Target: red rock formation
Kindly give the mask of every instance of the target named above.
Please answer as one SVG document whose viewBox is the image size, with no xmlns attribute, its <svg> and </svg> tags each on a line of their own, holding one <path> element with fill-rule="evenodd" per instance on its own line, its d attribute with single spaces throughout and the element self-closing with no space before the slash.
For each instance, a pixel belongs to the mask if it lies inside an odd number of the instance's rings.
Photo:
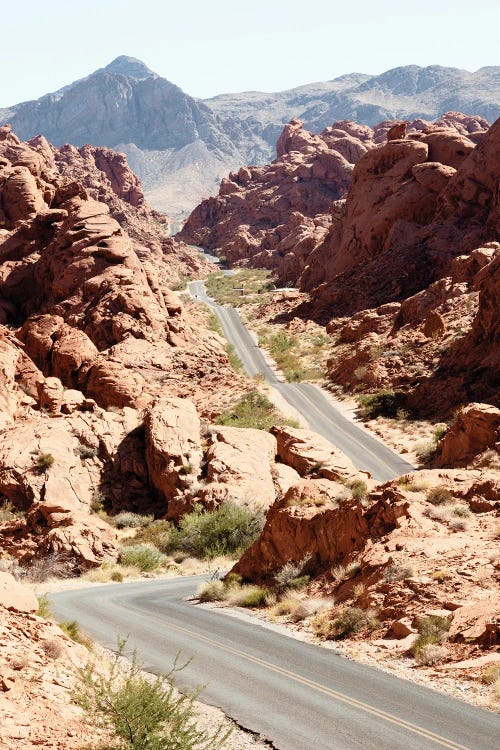
<svg viewBox="0 0 500 750">
<path fill-rule="evenodd" d="M 306 257 L 324 236 L 330 221 L 331 203 L 346 194 L 351 178 L 353 160 L 366 151 L 366 146 L 356 135 L 354 123 L 336 123 L 337 128 L 316 136 L 304 130 L 300 121 L 294 119 L 285 127 L 277 145 L 277 159 L 270 165 L 262 167 L 244 167 L 222 181 L 219 195 L 202 202 L 190 216 L 179 236 L 192 243 L 213 249 L 233 263 L 250 260 L 253 265 L 276 270 L 281 279 L 291 280 L 297 278 L 304 266 Z"/>
<path fill-rule="evenodd" d="M 440 444 L 440 461 L 446 466 L 465 465 L 478 455 L 489 449 L 500 451 L 500 410 L 490 405 L 471 403 L 459 411 L 453 424 L 447 431 Z"/>
<path fill-rule="evenodd" d="M 89 512 L 98 487 L 103 487 L 110 508 L 165 509 L 166 498 L 153 499 L 149 485 L 157 486 L 146 465 L 144 438 L 137 433 L 140 423 L 136 410 L 168 396 L 191 395 L 204 414 L 212 414 L 243 386 L 231 368 L 221 340 L 186 312 L 179 298 L 170 288 L 193 252 L 164 237 L 153 211 L 144 203 L 139 184 L 122 157 L 104 149 L 64 147 L 60 153 L 39 137 L 29 145 L 20 142 L 7 127 L 0 129 L 0 421 L 0 500 L 26 512 L 24 516 L 0 525 L 1 547 L 24 563 L 37 556 L 59 554 L 76 571 L 100 564 L 105 557 L 115 555 L 114 532 L 103 520 Z"/>
</svg>

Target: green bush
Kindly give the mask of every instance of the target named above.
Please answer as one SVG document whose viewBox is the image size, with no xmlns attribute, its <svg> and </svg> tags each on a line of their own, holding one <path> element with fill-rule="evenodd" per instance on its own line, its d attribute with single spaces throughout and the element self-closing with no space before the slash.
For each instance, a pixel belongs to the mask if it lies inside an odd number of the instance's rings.
<svg viewBox="0 0 500 750">
<path fill-rule="evenodd" d="M 298 426 L 295 420 L 285 419 L 266 396 L 253 389 L 244 395 L 234 403 L 232 407 L 222 412 L 215 421 L 216 424 L 230 426 L 259 429 L 267 431 L 274 425 L 283 425 Z"/>
<path fill-rule="evenodd" d="M 153 545 L 163 553 L 169 552 L 170 547 L 170 543 L 173 527 L 171 523 L 163 519 L 152 521 L 138 529 L 137 533 L 133 537 L 129 537 L 123 540 L 123 545 L 127 546 L 141 544 L 148 544 Z"/>
<path fill-rule="evenodd" d="M 349 483 L 349 487 L 351 491 L 352 497 L 357 500 L 362 500 L 366 498 L 368 492 L 368 488 L 366 482 L 362 480 L 354 480 Z"/>
<path fill-rule="evenodd" d="M 54 464 L 55 460 L 53 455 L 49 453 L 39 452 L 35 460 L 37 468 L 39 468 L 42 472 L 48 469 Z"/>
<path fill-rule="evenodd" d="M 155 570 L 162 564 L 164 557 L 160 551 L 152 545 L 144 545 L 138 544 L 124 547 L 120 552 L 119 560 L 122 565 L 137 567 L 141 572 L 149 572 Z"/>
<path fill-rule="evenodd" d="M 386 390 L 381 390 L 375 393 L 360 396 L 360 401 L 361 407 L 360 412 L 362 416 L 368 419 L 372 419 L 379 416 L 391 418 L 397 418 L 398 412 L 406 406 L 406 398 L 404 392 L 388 389 Z"/>
<path fill-rule="evenodd" d="M 76 621 L 65 621 L 57 623 L 61 630 L 73 641 L 91 650 L 93 643 L 90 637 L 81 631 L 80 627 Z"/>
<path fill-rule="evenodd" d="M 145 674 L 134 652 L 129 668 L 124 669 L 121 663 L 125 645 L 122 641 L 107 673 L 95 665 L 88 665 L 78 671 L 78 682 L 73 694 L 73 700 L 86 711 L 93 724 L 111 734 L 111 743 L 108 747 L 118 750 L 201 750 L 219 750 L 224 747 L 231 731 L 225 732 L 221 726 L 212 733 L 201 729 L 197 726 L 194 702 L 198 692 L 180 693 L 175 690 L 173 676 L 183 668 L 177 666 L 177 660 L 170 674 L 153 677 Z"/>
<path fill-rule="evenodd" d="M 153 520 L 153 516 L 146 516 L 136 513 L 126 511 L 122 511 L 114 517 L 113 521 L 116 528 L 120 529 L 125 528 L 139 528 L 149 523 Z"/>
<path fill-rule="evenodd" d="M 434 615 L 420 618 L 417 623 L 417 629 L 419 636 L 413 645 L 411 649 L 412 654 L 418 661 L 422 653 L 425 653 L 426 647 L 430 645 L 440 645 L 446 640 L 448 631 L 450 626 L 450 621 L 445 617 Z"/>
<path fill-rule="evenodd" d="M 260 533 L 263 527 L 265 519 L 261 512 L 228 502 L 221 505 L 213 511 L 206 511 L 200 506 L 196 506 L 192 513 L 186 515 L 180 520 L 178 529 L 172 529 L 171 536 L 165 551 L 170 552 L 180 550 L 198 558 L 208 558 L 220 555 L 234 555 L 239 556 L 250 546 Z"/>
<path fill-rule="evenodd" d="M 366 629 L 373 629 L 377 626 L 378 622 L 374 614 L 369 610 L 364 610 L 358 607 L 353 607 L 347 606 L 338 611 L 331 621 L 331 627 L 329 637 L 335 639 L 341 639 L 359 632 Z"/>
</svg>

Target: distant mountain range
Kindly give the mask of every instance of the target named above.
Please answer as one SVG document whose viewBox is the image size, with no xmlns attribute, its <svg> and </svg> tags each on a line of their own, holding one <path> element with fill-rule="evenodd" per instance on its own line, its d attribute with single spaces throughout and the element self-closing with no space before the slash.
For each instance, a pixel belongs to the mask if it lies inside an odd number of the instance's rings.
<svg viewBox="0 0 500 750">
<path fill-rule="evenodd" d="M 175 217 L 185 215 L 204 197 L 217 192 L 220 179 L 233 169 L 245 164 L 265 163 L 273 158 L 275 144 L 284 124 L 294 116 L 304 120 L 307 129 L 318 132 L 338 119 L 352 119 L 371 126 L 384 119 L 402 118 L 435 120 L 440 114 L 450 110 L 480 115 L 492 122 L 500 116 L 500 67 L 485 67 L 473 73 L 453 68 L 406 66 L 393 69 L 377 76 L 353 73 L 325 82 L 315 83 L 276 93 L 248 92 L 220 95 L 207 100 L 193 98 L 134 58 L 121 56 L 107 66 L 57 91 L 35 100 L 0 109 L 0 124 L 9 122 L 18 136 L 26 140 L 40 133 L 57 146 L 65 143 L 103 145 L 126 153 L 131 166 L 142 179 L 146 194 L 151 204 Z"/>
</svg>

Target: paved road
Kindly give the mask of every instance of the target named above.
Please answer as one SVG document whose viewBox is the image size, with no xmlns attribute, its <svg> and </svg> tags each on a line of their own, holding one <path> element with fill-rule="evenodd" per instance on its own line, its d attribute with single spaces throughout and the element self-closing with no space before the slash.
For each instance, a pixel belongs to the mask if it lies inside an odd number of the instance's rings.
<svg viewBox="0 0 500 750">
<path fill-rule="evenodd" d="M 129 637 L 128 646 L 137 648 L 139 656 L 151 671 L 168 672 L 178 651 L 194 659 L 178 678 L 180 687 L 204 686 L 200 697 L 203 701 L 220 707 L 237 722 L 269 739 L 277 750 L 490 750 L 497 746 L 500 724 L 498 716 L 389 674 L 338 656 L 334 651 L 291 638 L 257 622 L 187 603 L 184 599 L 193 594 L 203 577 L 93 587 L 50 595 L 51 607 L 60 619 L 77 619 L 81 626 L 105 646 L 116 648 L 117 634 Z"/>
<path fill-rule="evenodd" d="M 362 428 L 344 416 L 341 411 L 334 406 L 329 396 L 318 387 L 309 383 L 286 383 L 279 380 L 234 308 L 219 305 L 207 295 L 203 282 L 195 281 L 188 284 L 190 295 L 206 304 L 217 314 L 227 339 L 233 346 L 247 373 L 251 377 L 261 373 L 269 385 L 276 389 L 294 408 L 302 414 L 311 428 L 326 438 L 344 452 L 359 469 L 366 470 L 378 481 L 387 481 L 413 470 L 413 466 Z"/>
</svg>

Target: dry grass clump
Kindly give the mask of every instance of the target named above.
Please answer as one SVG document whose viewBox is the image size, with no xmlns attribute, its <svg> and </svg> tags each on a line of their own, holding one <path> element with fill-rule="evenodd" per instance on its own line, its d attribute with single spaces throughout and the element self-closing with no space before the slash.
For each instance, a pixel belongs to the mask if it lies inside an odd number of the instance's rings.
<svg viewBox="0 0 500 750">
<path fill-rule="evenodd" d="M 89 636 L 80 629 L 80 627 L 76 621 L 65 621 L 57 623 L 60 628 L 71 640 L 84 646 L 88 649 L 91 650 L 93 646 L 93 641 Z"/>
<path fill-rule="evenodd" d="M 288 588 L 297 589 L 303 588 L 309 583 L 310 577 L 306 572 L 311 562 L 311 554 L 305 556 L 302 560 L 295 562 L 290 561 L 281 567 L 274 577 L 278 591 L 282 591 Z"/>
<path fill-rule="evenodd" d="M 439 485 L 429 489 L 426 496 L 427 501 L 433 505 L 440 506 L 449 504 L 453 503 L 454 499 L 453 495 L 449 489 L 444 485 Z"/>
<path fill-rule="evenodd" d="M 411 652 L 418 664 L 430 664 L 435 662 L 425 660 L 432 658 L 433 653 L 437 660 L 443 658 L 443 655 L 437 658 L 436 653 L 427 647 L 432 646 L 440 646 L 446 641 L 450 623 L 448 618 L 436 615 L 432 615 L 428 617 L 420 618 L 417 623 L 417 628 L 419 636 L 411 648 Z"/>
<path fill-rule="evenodd" d="M 311 623 L 314 633 L 320 637 L 336 640 L 345 638 L 358 633 L 364 630 L 372 630 L 378 625 L 378 621 L 375 612 L 371 609 L 366 610 L 359 607 L 350 606 L 346 606 L 336 610 L 334 613 L 323 612 L 319 612 L 313 619 Z"/>
<path fill-rule="evenodd" d="M 346 565 L 339 564 L 332 567 L 330 571 L 332 576 L 333 580 L 340 582 L 354 578 L 361 570 L 361 564 L 356 560 L 355 560 Z"/>
<path fill-rule="evenodd" d="M 487 667 L 486 667 L 481 676 L 481 682 L 488 685 L 492 685 L 496 683 L 500 678 L 500 664 L 493 664 Z"/>
<path fill-rule="evenodd" d="M 236 587 L 229 589 L 227 598 L 228 602 L 231 606 L 236 606 L 248 608 L 265 606 L 266 601 L 267 591 L 266 589 L 256 585 L 245 585 L 240 588 Z"/>
<path fill-rule="evenodd" d="M 387 582 L 394 582 L 407 579 L 414 576 L 414 568 L 410 565 L 399 563 L 390 563 L 386 568 L 384 572 L 384 580 Z"/>
<path fill-rule="evenodd" d="M 429 666 L 443 661 L 447 656 L 449 652 L 444 646 L 436 645 L 430 643 L 421 647 L 415 654 L 415 659 L 416 663 L 422 666 Z"/>
<path fill-rule="evenodd" d="M 40 451 L 37 455 L 35 461 L 36 466 L 40 471 L 44 471 L 48 469 L 55 463 L 55 459 L 53 455 L 49 453 L 42 452 Z"/>
<path fill-rule="evenodd" d="M 209 581 L 201 585 L 198 590 L 196 595 L 199 601 L 205 603 L 207 602 L 222 601 L 226 598 L 228 590 L 223 581 L 217 579 L 215 580 Z"/>
<path fill-rule="evenodd" d="M 47 658 L 55 660 L 61 657 L 64 653 L 64 649 L 61 643 L 55 638 L 51 639 L 46 639 L 41 642 L 40 646 Z"/>
<path fill-rule="evenodd" d="M 35 583 L 45 582 L 50 579 L 58 579 L 71 577 L 73 573 L 73 566 L 63 555 L 57 554 L 50 554 L 44 557 L 33 559 L 21 565 L 15 561 L 11 564 L 9 571 L 17 580 L 25 579 Z"/>
<path fill-rule="evenodd" d="M 397 484 L 402 487 L 407 491 L 412 492 L 419 492 L 427 490 L 429 487 L 428 481 L 413 479 L 408 475 L 404 475 L 397 480 Z"/>
<path fill-rule="evenodd" d="M 127 511 L 122 511 L 113 518 L 112 522 L 115 527 L 119 529 L 128 528 L 140 528 L 153 522 L 153 515 L 144 515 Z"/>
<path fill-rule="evenodd" d="M 296 613 L 301 603 L 301 600 L 296 594 L 290 593 L 277 602 L 270 610 L 270 616 L 275 617 L 290 616 Z"/>
<path fill-rule="evenodd" d="M 360 501 L 365 499 L 368 493 L 368 488 L 366 482 L 362 480 L 354 480 L 349 483 L 348 487 L 351 491 L 351 494 L 353 498 Z"/>
<path fill-rule="evenodd" d="M 130 565 L 121 565 L 106 561 L 98 568 L 91 569 L 85 573 L 82 579 L 96 583 L 121 582 L 126 579 L 133 578 L 139 578 L 141 572 L 138 566 Z"/>
<path fill-rule="evenodd" d="M 122 548 L 119 555 L 119 561 L 125 566 L 131 566 L 136 567 L 142 572 L 150 572 L 155 570 L 165 562 L 165 557 L 155 546 L 147 544 L 132 545 Z"/>
<path fill-rule="evenodd" d="M 450 571 L 442 569 L 437 569 L 439 570 L 432 571 L 430 574 L 431 579 L 437 581 L 438 583 L 442 583 L 446 580 L 451 577 Z"/>
</svg>

